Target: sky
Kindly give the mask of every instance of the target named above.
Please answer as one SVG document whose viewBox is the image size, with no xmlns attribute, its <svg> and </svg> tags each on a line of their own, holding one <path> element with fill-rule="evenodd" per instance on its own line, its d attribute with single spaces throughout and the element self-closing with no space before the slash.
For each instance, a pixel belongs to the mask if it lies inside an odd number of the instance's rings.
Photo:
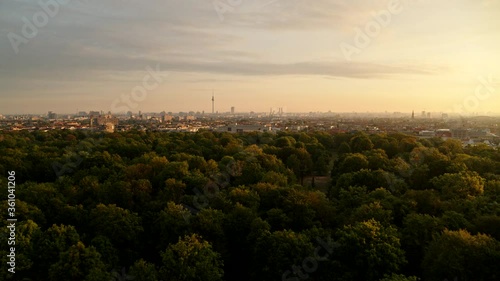
<svg viewBox="0 0 500 281">
<path fill-rule="evenodd" d="M 241 0 L 0 0 L 0 114 L 45 114 L 49 111 L 61 113 L 96 110 L 107 112 L 211 111 L 211 96 L 215 92 L 215 111 L 226 112 L 234 105 L 237 112 L 267 112 L 272 108 L 282 108 L 287 112 L 402 112 L 421 111 L 469 114 L 500 114 L 500 1 L 484 0 Z"/>
</svg>

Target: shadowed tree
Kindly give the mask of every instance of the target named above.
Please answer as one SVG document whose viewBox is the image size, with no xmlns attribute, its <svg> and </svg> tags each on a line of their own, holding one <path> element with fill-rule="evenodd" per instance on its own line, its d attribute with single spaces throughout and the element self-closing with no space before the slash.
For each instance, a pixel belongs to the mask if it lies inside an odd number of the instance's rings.
<svg viewBox="0 0 500 281">
<path fill-rule="evenodd" d="M 59 260 L 59 254 L 66 251 L 81 239 L 74 226 L 54 225 L 43 232 L 37 232 L 32 238 L 33 248 L 32 259 L 34 263 L 33 271 L 44 276 L 48 276 L 47 272 L 50 266 L 51 265 Z"/>
<path fill-rule="evenodd" d="M 143 260 L 144 259 L 139 259 L 141 260 L 136 261 L 130 269 L 129 274 L 128 273 L 129 280 L 138 281 L 158 281 L 158 272 L 156 269 L 154 264 L 148 262 Z"/>
<path fill-rule="evenodd" d="M 98 204 L 90 213 L 91 221 L 90 225 L 96 235 L 102 235 L 108 237 L 118 247 L 132 246 L 129 243 L 136 242 L 139 235 L 143 230 L 141 223 L 141 218 L 135 213 L 130 212 L 129 210 L 123 209 L 114 205 L 108 205 Z"/>
<path fill-rule="evenodd" d="M 275 280 L 281 280 L 284 272 L 292 267 L 292 266 L 297 264 L 302 265 L 302 261 L 313 253 L 314 249 L 313 245 L 309 240 L 306 235 L 289 230 L 284 230 L 271 233 L 264 233 L 256 242 L 254 250 L 254 263 L 255 269 L 252 275 L 254 280 L 270 281 Z"/>
<path fill-rule="evenodd" d="M 341 156 L 345 154 L 351 153 L 351 148 L 347 142 L 342 142 L 339 148 L 338 147 L 338 152 L 339 156 Z"/>
<path fill-rule="evenodd" d="M 339 274 L 335 280 L 356 280 L 377 281 L 386 274 L 397 273 L 406 262 L 404 255 L 404 251 L 400 248 L 400 241 L 397 235 L 397 230 L 391 226 L 385 227 L 375 220 L 372 219 L 367 221 L 355 223 L 354 225 L 347 225 L 337 232 L 338 242 L 340 246 L 335 252 Z"/>
<path fill-rule="evenodd" d="M 111 274 L 106 272 L 104 263 L 100 259 L 101 257 L 94 247 L 86 247 L 82 242 L 78 242 L 77 244 L 70 247 L 69 250 L 60 254 L 59 261 L 51 266 L 49 270 L 49 280 L 57 281 L 62 280 L 86 281 L 89 280 L 111 280 Z"/>
<path fill-rule="evenodd" d="M 212 244 L 214 249 L 218 252 L 225 258 L 229 254 L 225 244 L 226 242 L 226 237 L 224 231 L 224 222 L 226 215 L 223 211 L 207 208 L 203 209 L 194 216 L 190 220 L 193 232 L 199 234 Z"/>
<path fill-rule="evenodd" d="M 452 279 L 456 277 L 460 280 L 497 280 L 500 275 L 500 267 L 497 266 L 500 264 L 500 242 L 484 234 L 472 235 L 465 230 L 453 231 L 446 230 L 431 243 L 427 249 L 423 262 L 424 275 L 426 280 L 435 281 L 440 281 L 446 279 Z"/>
<path fill-rule="evenodd" d="M 105 265 L 107 270 L 110 271 L 117 266 L 119 262 L 119 258 L 118 251 L 113 245 L 111 240 L 107 237 L 100 235 L 93 238 L 91 242 L 91 246 L 95 247 L 97 251 L 101 254 L 101 258 Z"/>
<path fill-rule="evenodd" d="M 408 260 L 407 270 L 412 274 L 421 275 L 421 269 L 420 264 L 424 256 L 424 252 L 426 248 L 432 240 L 434 236 L 438 235 L 444 228 L 441 223 L 440 219 L 427 214 L 418 214 L 414 213 L 408 215 L 404 220 L 401 232 L 402 240 L 401 240 L 403 249 L 406 251 Z"/>
<path fill-rule="evenodd" d="M 361 133 L 351 138 L 350 142 L 350 146 L 353 152 L 357 153 L 373 149 L 374 146 L 372 142 L 369 137 L 365 134 Z"/>
<path fill-rule="evenodd" d="M 157 234 L 159 234 L 158 240 L 156 244 L 159 249 L 166 248 L 168 244 L 174 243 L 181 237 L 188 233 L 189 227 L 189 223 L 191 215 L 190 211 L 181 205 L 176 204 L 173 202 L 168 202 L 167 207 L 159 213 L 155 222 L 155 227 Z"/>
<path fill-rule="evenodd" d="M 362 169 L 368 169 L 369 165 L 368 159 L 363 154 L 357 153 L 352 154 L 345 154 L 342 158 L 337 161 L 332 171 L 332 177 L 336 177 L 345 173 L 349 173 L 358 171 Z"/>
<path fill-rule="evenodd" d="M 178 281 L 222 281 L 224 273 L 222 268 L 223 264 L 219 254 L 213 250 L 211 245 L 199 236 L 194 234 L 190 236 L 186 236 L 175 244 L 169 246 L 166 251 L 162 253 L 162 265 L 160 269 L 159 277 L 165 280 Z"/>
<path fill-rule="evenodd" d="M 0 243 L 5 246 L 0 249 L 0 260 L 1 264 L 0 280 L 21 280 L 24 278 L 34 278 L 47 275 L 47 269 L 42 267 L 39 265 L 34 266 L 34 262 L 39 262 L 40 258 L 34 250 L 38 246 L 37 241 L 34 241 L 33 238 L 39 236 L 42 232 L 37 224 L 31 220 L 16 222 L 15 236 L 15 240 L 10 239 L 10 229 L 7 228 L 8 224 L 2 224 L 2 229 L 0 232 Z M 9 255 L 11 255 L 10 247 L 15 247 L 15 274 L 11 274 L 7 269 L 12 267 L 7 263 L 11 261 Z M 57 256 L 50 261 L 57 260 Z M 16 245 L 12 245 L 12 241 L 14 241 Z M 46 265 L 51 264 L 47 262 Z"/>
</svg>

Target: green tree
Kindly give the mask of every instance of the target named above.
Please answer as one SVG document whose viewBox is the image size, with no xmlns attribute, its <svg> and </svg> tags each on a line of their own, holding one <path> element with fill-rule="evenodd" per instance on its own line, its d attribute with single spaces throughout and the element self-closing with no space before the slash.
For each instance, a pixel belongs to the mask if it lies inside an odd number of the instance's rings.
<svg viewBox="0 0 500 281">
<path fill-rule="evenodd" d="M 363 204 L 367 200 L 367 196 L 368 192 L 366 186 L 350 186 L 346 188 L 339 190 L 338 198 L 336 203 L 340 211 L 349 212 L 357 208 Z"/>
<path fill-rule="evenodd" d="M 462 144 L 460 140 L 453 139 L 449 139 L 445 141 L 444 141 L 439 148 L 440 151 L 444 154 L 454 155 L 458 154 L 463 153 L 463 149 Z"/>
<path fill-rule="evenodd" d="M 105 265 L 107 270 L 111 270 L 117 266 L 119 262 L 119 254 L 117 249 L 113 245 L 111 239 L 102 235 L 98 235 L 93 238 L 91 242 L 91 246 L 93 246 L 101 255 L 101 259 Z"/>
<path fill-rule="evenodd" d="M 283 203 L 283 208 L 291 220 L 291 228 L 298 231 L 310 228 L 316 224 L 320 224 L 316 219 L 317 212 L 314 207 L 319 207 L 322 201 L 326 200 L 326 196 L 320 192 L 311 192 L 303 190 L 292 189 L 287 195 Z"/>
<path fill-rule="evenodd" d="M 187 161 L 182 161 L 184 162 L 169 162 L 166 166 L 166 168 L 162 171 L 161 176 L 165 177 L 163 178 L 168 178 L 181 179 L 189 174 L 189 165 Z"/>
<path fill-rule="evenodd" d="M 108 181 L 101 185 L 98 191 L 99 202 L 103 204 L 115 204 L 120 207 L 126 209 L 131 209 L 134 203 L 133 198 L 133 194 L 131 188 L 131 183 L 123 181 L 113 182 Z"/>
<path fill-rule="evenodd" d="M 500 264 L 500 243 L 489 236 L 481 234 L 473 235 L 464 230 L 454 231 L 445 230 L 439 237 L 432 241 L 427 250 L 423 262 L 423 267 L 426 280 L 434 281 L 440 281 L 446 279 L 452 279 L 456 277 L 460 280 L 493 280 L 500 275 L 500 269 L 497 264 Z"/>
<path fill-rule="evenodd" d="M 426 214 L 421 214 L 411 213 L 404 219 L 401 234 L 401 241 L 403 249 L 407 252 L 408 265 L 408 269 L 411 274 L 421 275 L 422 271 L 420 265 L 425 253 L 425 249 L 433 239 L 434 236 L 439 235 L 444 228 L 439 218 Z"/>
<path fill-rule="evenodd" d="M 26 182 L 28 183 L 21 184 L 16 187 L 16 197 L 21 199 L 30 205 L 36 206 L 43 214 L 47 219 L 47 217 L 51 218 L 53 223 L 60 223 L 62 210 L 66 204 L 65 203 L 66 199 L 61 192 L 59 192 L 53 183 L 42 183 Z"/>
<path fill-rule="evenodd" d="M 358 153 L 369 150 L 373 149 L 374 146 L 372 142 L 369 137 L 365 134 L 361 133 L 351 138 L 350 142 L 350 146 L 353 152 Z"/>
<path fill-rule="evenodd" d="M 347 188 L 350 186 L 365 186 L 371 191 L 381 187 L 388 189 L 393 188 L 392 184 L 397 183 L 394 181 L 390 181 L 392 175 L 388 173 L 381 170 L 372 171 L 367 169 L 363 169 L 356 172 L 342 174 L 337 180 L 336 183 L 336 188 L 339 189 Z M 396 190 L 400 188 L 395 188 Z"/>
<path fill-rule="evenodd" d="M 53 225 L 44 232 L 35 232 L 32 238 L 33 252 L 31 255 L 33 262 L 33 271 L 44 276 L 48 276 L 47 271 L 51 265 L 59 260 L 59 253 L 65 252 L 72 246 L 78 243 L 80 237 L 75 228 L 76 227 L 63 225 Z"/>
<path fill-rule="evenodd" d="M 495 201 L 500 201 L 500 180 L 491 180 L 486 183 L 484 187 L 484 196 L 485 196 L 494 202 Z"/>
<path fill-rule="evenodd" d="M 483 215 L 485 216 L 480 216 L 475 219 L 473 223 L 475 231 L 481 233 L 486 234 L 491 236 L 497 240 L 500 241 L 500 216 L 496 215 Z"/>
<path fill-rule="evenodd" d="M 130 280 L 139 281 L 158 281 L 158 272 L 154 264 L 148 262 L 142 259 L 140 259 L 134 263 L 129 272 Z"/>
<path fill-rule="evenodd" d="M 402 266 L 406 263 L 404 252 L 400 247 L 400 241 L 397 234 L 397 230 L 393 227 L 385 227 L 375 220 L 372 219 L 367 221 L 355 223 L 354 225 L 347 225 L 337 232 L 338 242 L 340 246 L 335 252 L 336 259 L 338 260 L 338 271 L 339 275 L 337 280 L 362 280 L 373 281 L 381 279 L 384 275 L 398 272 Z"/>
<path fill-rule="evenodd" d="M 281 280 L 282 274 L 296 264 L 302 265 L 303 260 L 312 254 L 314 250 L 313 246 L 306 235 L 289 230 L 284 230 L 282 231 L 276 231 L 272 233 L 263 234 L 256 242 L 254 253 L 254 260 L 253 264 L 254 268 L 252 276 L 252 280 L 260 280 L 264 281 Z"/>
<path fill-rule="evenodd" d="M 441 217 L 441 222 L 443 226 L 450 230 L 470 229 L 472 226 L 462 213 L 459 213 L 455 211 L 445 211 Z"/>
<path fill-rule="evenodd" d="M 224 230 L 224 222 L 226 218 L 226 214 L 222 211 L 209 208 L 205 208 L 207 209 L 203 209 L 199 212 L 190 220 L 193 232 L 199 234 L 212 244 L 214 249 L 218 252 L 224 257 L 228 254 L 226 246 L 226 238 Z"/>
<path fill-rule="evenodd" d="M 370 220 L 368 219 L 373 219 L 379 222 L 384 225 L 390 225 L 393 220 L 392 211 L 384 208 L 379 201 L 376 201 L 371 203 L 362 205 L 354 211 L 351 221 L 355 222 L 356 221 L 360 222 Z"/>
<path fill-rule="evenodd" d="M 369 163 L 367 157 L 362 154 L 356 153 L 354 154 L 346 154 L 342 161 L 341 161 L 339 166 L 338 171 L 335 172 L 335 174 L 340 174 L 354 172 L 358 171 L 362 169 L 366 169 L 369 168 Z"/>
<path fill-rule="evenodd" d="M 177 243 L 169 246 L 166 251 L 162 253 L 162 265 L 160 269 L 159 277 L 165 280 L 180 281 L 222 281 L 224 273 L 222 268 L 223 264 L 219 254 L 213 250 L 211 244 L 204 240 L 199 236 L 194 234 L 180 239 Z"/>
<path fill-rule="evenodd" d="M 100 254 L 92 247 L 87 247 L 81 242 L 78 243 L 70 247 L 67 251 L 60 254 L 59 261 L 51 266 L 49 270 L 49 280 L 57 281 L 62 280 L 86 281 L 95 280 L 111 280 L 111 275 L 106 272 L 104 263 L 101 260 Z"/>
<path fill-rule="evenodd" d="M 479 176 L 476 172 L 459 172 L 461 173 L 451 174 L 448 173 L 441 176 L 435 178 L 430 181 L 436 189 L 441 191 L 442 197 L 445 199 L 465 199 L 470 197 L 477 196 L 482 194 L 484 190 L 484 184 L 485 180 Z"/>
<path fill-rule="evenodd" d="M 15 235 L 15 240 L 10 240 L 10 229 L 6 227 L 9 225 L 2 224 L 2 229 L 0 232 L 0 243 L 5 246 L 0 251 L 0 260 L 1 264 L 0 280 L 20 280 L 24 278 L 33 278 L 40 274 L 46 275 L 47 270 L 41 272 L 39 266 L 33 267 L 34 263 L 39 261 L 35 255 L 33 249 L 35 245 L 33 238 L 41 233 L 39 226 L 31 220 L 16 223 Z M 15 247 L 15 274 L 12 274 L 7 270 L 12 267 L 7 263 L 11 262 L 9 255 L 11 255 L 11 247 Z M 16 245 L 11 245 L 12 241 L 14 241 Z"/>
<path fill-rule="evenodd" d="M 274 208 L 269 210 L 266 212 L 266 221 L 268 221 L 271 226 L 273 230 L 283 230 L 290 227 L 291 220 L 284 211 L 278 208 Z"/>
<path fill-rule="evenodd" d="M 385 151 L 381 149 L 371 149 L 373 150 L 365 151 L 364 154 L 366 156 L 369 163 L 369 168 L 373 170 L 377 170 L 379 169 L 386 170 L 386 171 L 390 169 L 391 164 Z"/>
<path fill-rule="evenodd" d="M 439 192 L 430 189 L 428 190 L 409 190 L 403 195 L 403 199 L 405 199 L 415 212 L 419 213 L 432 215 L 437 216 L 441 214 L 443 208 L 442 203 Z"/>
<path fill-rule="evenodd" d="M 157 245 L 158 248 L 164 248 L 168 245 L 175 242 L 181 237 L 187 234 L 189 230 L 189 224 L 191 216 L 190 211 L 186 209 L 183 205 L 176 204 L 173 202 L 168 202 L 167 207 L 159 213 L 155 222 L 155 229 L 157 234 L 159 235 Z"/>
<path fill-rule="evenodd" d="M 282 136 L 284 137 L 277 138 L 275 141 L 275 146 L 282 148 L 285 147 L 294 147 L 296 143 L 296 141 L 293 137 L 287 136 Z"/>
<path fill-rule="evenodd" d="M 263 177 L 261 182 L 263 182 L 277 185 L 278 186 L 287 186 L 288 180 L 287 176 L 283 174 L 275 172 L 276 171 L 268 171 Z"/>
<path fill-rule="evenodd" d="M 137 241 L 138 236 L 143 230 L 141 223 L 141 218 L 135 213 L 130 212 L 129 210 L 123 209 L 114 205 L 108 205 L 100 204 L 90 211 L 90 215 L 91 221 L 90 225 L 96 235 L 102 235 L 112 240 L 116 246 L 126 246 L 130 243 Z"/>
<path fill-rule="evenodd" d="M 228 195 L 228 197 L 235 205 L 235 203 L 239 203 L 244 206 L 255 210 L 258 210 L 260 202 L 260 199 L 258 193 L 244 186 L 240 186 L 231 190 Z"/>
<path fill-rule="evenodd" d="M 291 169 L 295 174 L 298 179 L 300 179 L 301 184 L 303 184 L 303 180 L 305 176 L 309 175 L 312 171 L 313 165 L 312 157 L 307 150 L 303 148 L 298 148 L 300 149 L 295 149 L 293 153 L 287 158 L 286 163 L 287 167 Z"/>
<path fill-rule="evenodd" d="M 347 142 L 342 142 L 339 148 L 338 147 L 338 152 L 339 156 L 341 156 L 345 154 L 352 153 L 351 148 Z"/>
<path fill-rule="evenodd" d="M 174 202 L 179 203 L 182 197 L 185 193 L 186 188 L 186 184 L 185 184 L 180 180 L 169 178 L 164 183 L 164 187 L 160 190 L 158 198 L 164 203 L 166 203 L 170 201 Z"/>
<path fill-rule="evenodd" d="M 429 170 L 429 177 L 431 178 L 442 175 L 446 172 L 451 163 L 448 157 L 440 152 L 437 148 L 432 148 L 416 147 L 411 153 L 410 157 L 414 157 L 411 160 L 414 164 L 419 165 L 424 164 L 428 166 Z"/>
</svg>

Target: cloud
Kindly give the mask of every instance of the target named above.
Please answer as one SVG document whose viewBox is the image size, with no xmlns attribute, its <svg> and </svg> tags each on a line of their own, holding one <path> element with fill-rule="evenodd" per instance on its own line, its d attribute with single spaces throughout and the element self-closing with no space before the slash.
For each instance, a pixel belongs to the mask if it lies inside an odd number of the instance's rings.
<svg viewBox="0 0 500 281">
<path fill-rule="evenodd" d="M 174 72 L 186 72 L 243 75 L 314 75 L 357 78 L 376 78 L 402 74 L 433 74 L 433 70 L 429 67 L 365 63 L 347 63 L 340 61 L 304 61 L 272 62 L 266 55 L 242 44 L 252 35 L 247 29 L 267 29 L 268 34 L 279 33 L 281 29 L 300 29 L 318 27 L 332 27 L 342 22 L 351 23 L 374 9 L 377 5 L 359 5 L 359 1 L 334 1 L 320 0 L 313 3 L 300 0 L 285 1 L 281 0 L 266 6 L 267 0 L 245 0 L 225 22 L 220 22 L 211 3 L 191 0 L 183 1 L 162 1 L 112 0 L 108 1 L 86 0 L 75 1 L 61 7 L 59 12 L 48 26 L 26 45 L 21 45 L 21 55 L 7 55 L 0 68 L 15 77 L 43 79 L 99 79 L 103 72 L 123 73 L 142 71 L 146 65 L 162 64 L 162 69 Z M 36 1 L 24 1 L 18 6 L 11 4 L 6 7 L 28 16 L 39 8 Z M 13 33 L 20 29 L 22 23 L 14 17 L 4 19 Z M 291 14 L 295 17 L 286 22 L 280 20 L 282 16 Z M 3 43 L 0 52 L 13 53 Z M 5 27 L 1 36 L 5 39 Z"/>
<path fill-rule="evenodd" d="M 166 51 L 160 55 L 152 53 L 148 55 L 129 55 L 125 52 L 92 45 L 83 45 L 78 42 L 74 42 L 63 48 L 42 48 L 39 53 L 32 53 L 17 57 L 10 58 L 7 62 L 11 67 L 2 71 L 12 74 L 12 79 L 45 79 L 50 80 L 59 79 L 72 80 L 91 79 L 100 80 L 96 74 L 103 73 L 113 73 L 115 77 L 121 73 L 126 77 L 128 72 L 134 73 L 143 70 L 145 66 L 160 65 L 162 70 L 172 72 L 183 72 L 221 74 L 249 76 L 297 75 L 311 75 L 356 78 L 385 78 L 393 76 L 408 74 L 430 75 L 436 73 L 442 73 L 447 68 L 428 65 L 413 65 L 334 61 L 310 61 L 282 63 L 259 61 L 256 54 L 234 51 L 216 50 L 206 56 L 202 53 L 194 53 L 188 49 L 185 53 L 181 50 Z"/>
<path fill-rule="evenodd" d="M 355 0 L 351 1 L 341 0 L 318 0 L 314 1 L 300 0 L 256 0 L 252 1 L 246 0 L 240 7 L 236 7 L 233 13 L 225 13 L 224 24 L 232 25 L 244 28 L 270 30 L 301 30 L 324 29 L 349 29 L 356 25 L 365 21 L 371 16 L 370 12 L 385 8 L 385 3 L 374 1 L 365 1 Z"/>
</svg>

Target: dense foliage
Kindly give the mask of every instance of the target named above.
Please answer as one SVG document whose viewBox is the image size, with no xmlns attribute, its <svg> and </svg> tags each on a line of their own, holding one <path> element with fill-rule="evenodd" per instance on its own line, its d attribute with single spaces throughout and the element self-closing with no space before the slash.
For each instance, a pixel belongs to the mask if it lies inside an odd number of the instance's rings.
<svg viewBox="0 0 500 281">
<path fill-rule="evenodd" d="M 7 272 L 7 211 L 2 211 L 2 230 L 0 254 L 2 258 L 1 280 L 165 280 L 187 281 L 196 280 L 326 280 L 330 281 L 465 280 L 500 280 L 500 151 L 484 145 L 465 147 L 457 140 L 423 139 L 401 134 L 330 134 L 323 132 L 269 134 L 265 133 L 234 134 L 208 132 L 184 133 L 131 132 L 107 134 L 91 134 L 75 131 L 27 132 L 0 133 L 0 185 L 7 187 L 7 171 L 16 171 L 16 209 L 17 215 L 16 272 L 14 276 Z M 7 200 L 2 200 L 3 210 L 7 209 Z M 4 187 L 3 198 L 8 198 Z"/>
</svg>

